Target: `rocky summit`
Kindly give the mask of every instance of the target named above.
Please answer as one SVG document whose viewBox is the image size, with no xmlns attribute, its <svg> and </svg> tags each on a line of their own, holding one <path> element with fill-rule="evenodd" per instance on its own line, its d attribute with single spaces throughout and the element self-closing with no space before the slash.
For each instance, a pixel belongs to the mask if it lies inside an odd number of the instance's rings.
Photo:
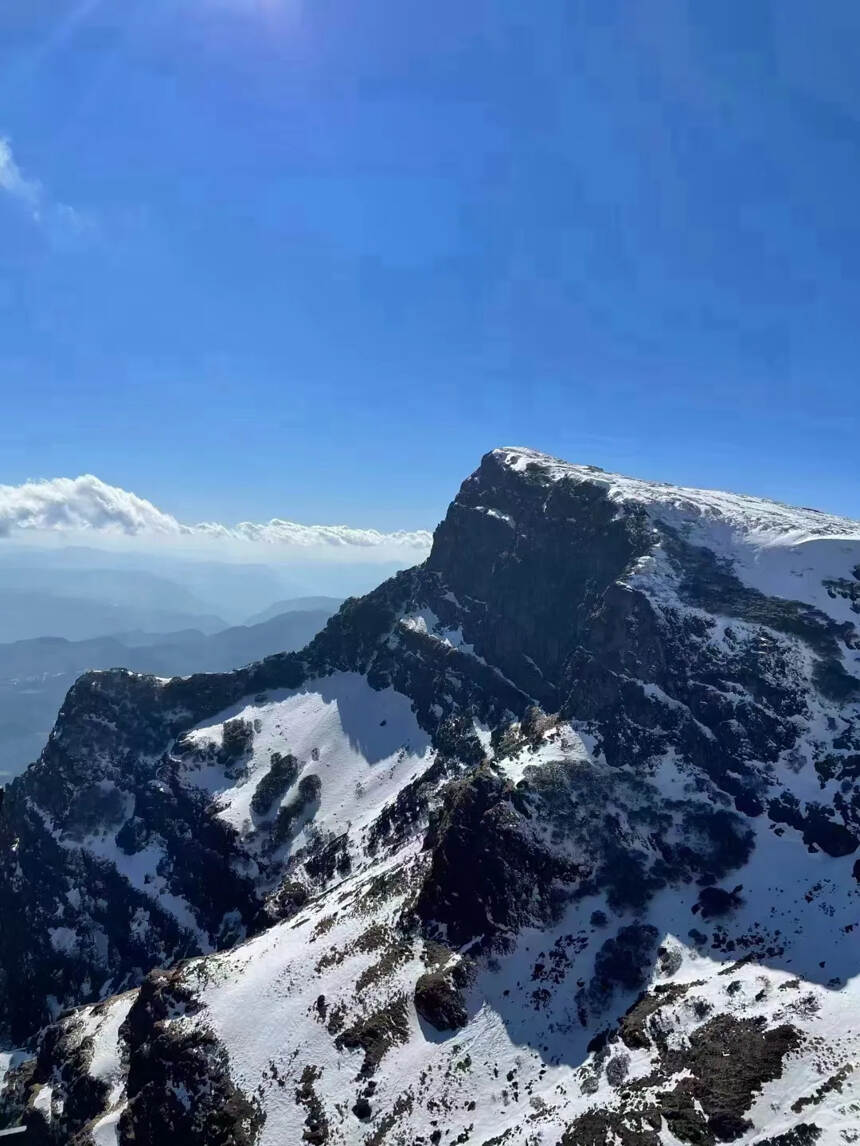
<svg viewBox="0 0 860 1146">
<path fill-rule="evenodd" d="M 0 1126 L 27 1125 L 28 1141 L 65 1146 L 283 1146 L 302 1143 L 377 1146 L 715 1146 L 835 1146 L 860 1140 L 860 523 L 750 497 L 632 480 L 518 448 L 489 453 L 452 502 L 427 561 L 344 605 L 308 647 L 230 673 L 164 679 L 118 671 L 86 674 L 71 688 L 41 758 L 6 789 L 0 813 Z"/>
</svg>

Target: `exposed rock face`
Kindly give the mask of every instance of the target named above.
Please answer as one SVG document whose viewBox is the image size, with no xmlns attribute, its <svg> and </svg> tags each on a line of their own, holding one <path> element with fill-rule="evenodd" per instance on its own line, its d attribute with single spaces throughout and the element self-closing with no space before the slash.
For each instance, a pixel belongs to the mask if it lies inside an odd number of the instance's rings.
<svg viewBox="0 0 860 1146">
<path fill-rule="evenodd" d="M 598 484 L 547 481 L 539 466 L 519 471 L 501 463 L 497 455 L 489 455 L 475 474 L 465 482 L 435 536 L 427 570 L 437 574 L 449 592 L 468 604 L 468 638 L 488 661 L 548 710 L 557 711 L 565 697 L 568 661 L 573 651 L 586 642 L 607 590 L 652 547 L 652 531 L 644 511 L 636 507 L 620 513 Z"/>
<path fill-rule="evenodd" d="M 452 1032 L 467 1025 L 468 1017 L 463 991 L 469 981 L 468 973 L 461 962 L 451 967 L 424 973 L 415 984 L 414 1003 L 417 1014 L 439 1032 Z"/>
<path fill-rule="evenodd" d="M 489 453 L 452 503 L 426 563 L 347 603 L 308 647 L 235 673 L 166 681 L 120 672 L 88 674 L 70 692 L 42 758 L 8 788 L 0 813 L 0 915 L 16 925 L 0 929 L 0 1033 L 5 1046 L 23 1048 L 10 1062 L 0 1119 L 26 1118 L 44 1143 L 232 1143 L 277 1146 L 284 1142 L 587 1144 L 747 1143 L 806 1146 L 856 1125 L 860 999 L 856 992 L 860 906 L 856 853 L 860 834 L 860 640 L 856 624 L 860 525 L 772 503 L 632 481 L 517 449 Z"/>
<path fill-rule="evenodd" d="M 83 677 L 71 690 L 41 760 L 8 788 L 0 820 L 0 913 L 19 922 L 0 934 L 0 1027 L 16 1043 L 50 1016 L 50 1008 L 74 1004 L 98 988 L 94 974 L 118 990 L 137 981 L 152 966 L 171 962 L 191 952 L 218 944 L 228 929 L 241 929 L 254 911 L 253 888 L 230 866 L 231 836 L 226 825 L 207 813 L 208 797 L 180 782 L 171 761 L 162 754 L 171 737 L 208 708 L 230 702 L 238 682 L 233 678 L 200 678 L 194 691 L 189 680 L 160 684 L 152 678 L 116 672 Z M 170 896 L 194 905 L 187 922 L 163 906 Z M 151 869 L 130 880 L 122 872 L 142 865 Z"/>
<path fill-rule="evenodd" d="M 522 830 L 522 814 L 516 807 L 517 790 L 489 770 L 481 768 L 445 789 L 442 806 L 434 813 L 425 842 L 432 858 L 414 907 L 428 935 L 438 934 L 457 947 L 480 945 L 497 941 L 501 935 L 513 934 L 520 925 L 557 917 L 562 906 L 561 883 L 576 883 L 580 872 L 572 862 L 539 845 Z"/>
<path fill-rule="evenodd" d="M 120 1032 L 130 1064 L 126 1088 L 127 1105 L 118 1122 L 118 1146 L 153 1146 L 170 1141 L 187 1146 L 249 1146 L 256 1141 L 265 1118 L 261 1109 L 235 1086 L 230 1078 L 228 1053 L 213 1034 L 201 1026 L 183 1027 L 177 1019 L 200 1012 L 194 997 L 174 976 L 155 973 L 146 978 Z"/>
<path fill-rule="evenodd" d="M 755 1126 L 744 1114 L 751 1106 L 754 1094 L 766 1083 L 781 1076 L 785 1057 L 802 1043 L 800 1032 L 788 1024 L 765 1030 L 763 1021 L 741 1020 L 723 1015 L 702 1025 L 690 1035 L 689 1047 L 680 1052 L 663 1051 L 649 1081 L 654 1085 L 669 1084 L 675 1075 L 686 1074 L 676 1084 L 658 1092 L 653 1104 L 632 1099 L 629 1110 L 591 1110 L 573 1121 L 562 1138 L 562 1146 L 569 1146 L 610 1141 L 613 1135 L 631 1146 L 658 1145 L 663 1141 L 660 1132 L 665 1126 L 678 1140 L 709 1146 L 743 1139 Z M 623 1085 L 627 1076 L 625 1070 L 615 1085 Z M 607 1077 L 617 1057 L 607 1062 Z"/>
</svg>

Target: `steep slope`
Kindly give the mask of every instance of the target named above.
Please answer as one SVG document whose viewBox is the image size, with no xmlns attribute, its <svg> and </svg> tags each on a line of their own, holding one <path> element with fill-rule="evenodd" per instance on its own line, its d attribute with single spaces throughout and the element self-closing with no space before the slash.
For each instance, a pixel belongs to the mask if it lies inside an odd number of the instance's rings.
<svg viewBox="0 0 860 1146">
<path fill-rule="evenodd" d="M 850 1143 L 859 1123 L 860 795 L 860 524 L 755 499 L 637 482 L 518 449 L 489 453 L 452 503 L 427 562 L 343 607 L 308 648 L 231 674 L 168 681 L 119 673 L 93 674 L 74 686 L 41 760 L 7 790 L 0 828 L 2 918 L 17 921 L 0 933 L 3 1023 L 11 1058 L 5 1088 L 8 1118 L 24 1116 L 40 1141 L 111 1144 L 490 1143 L 651 1146 L 731 1141 L 769 1146 Z"/>
</svg>

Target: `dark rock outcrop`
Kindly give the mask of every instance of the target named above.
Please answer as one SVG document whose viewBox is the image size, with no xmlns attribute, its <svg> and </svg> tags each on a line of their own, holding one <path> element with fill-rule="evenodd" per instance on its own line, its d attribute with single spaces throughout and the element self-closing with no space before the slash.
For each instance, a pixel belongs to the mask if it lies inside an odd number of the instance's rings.
<svg viewBox="0 0 860 1146">
<path fill-rule="evenodd" d="M 415 985 L 414 1002 L 417 1014 L 438 1031 L 443 1032 L 456 1030 L 466 1025 L 468 1016 L 462 990 L 464 984 L 464 974 L 458 974 L 459 966 L 455 966 L 452 970 L 432 971 L 421 976 Z"/>
<path fill-rule="evenodd" d="M 184 1146 L 254 1146 L 265 1118 L 259 1107 L 231 1082 L 228 1052 L 211 1032 L 183 1029 L 174 1020 L 193 1011 L 194 1000 L 175 974 L 153 973 L 145 980 L 121 1032 L 126 1042 L 129 1064 L 127 1089 L 128 1105 L 119 1121 L 118 1146 L 158 1146 L 169 1141 Z"/>
</svg>

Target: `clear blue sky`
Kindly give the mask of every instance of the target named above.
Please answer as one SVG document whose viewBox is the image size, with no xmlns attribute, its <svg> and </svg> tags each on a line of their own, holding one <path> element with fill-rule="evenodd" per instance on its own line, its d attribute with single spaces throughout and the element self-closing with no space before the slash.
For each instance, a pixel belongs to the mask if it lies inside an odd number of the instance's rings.
<svg viewBox="0 0 860 1146">
<path fill-rule="evenodd" d="M 0 12 L 0 124 L 20 181 L 0 190 L 0 483 L 87 471 L 144 495 L 185 520 L 285 517 L 388 528 L 433 526 L 460 481 L 494 444 L 523 444 L 643 476 L 759 492 L 860 516 L 857 377 L 860 346 L 860 8 L 855 2 L 623 0 L 520 0 L 18 0 Z"/>
</svg>

